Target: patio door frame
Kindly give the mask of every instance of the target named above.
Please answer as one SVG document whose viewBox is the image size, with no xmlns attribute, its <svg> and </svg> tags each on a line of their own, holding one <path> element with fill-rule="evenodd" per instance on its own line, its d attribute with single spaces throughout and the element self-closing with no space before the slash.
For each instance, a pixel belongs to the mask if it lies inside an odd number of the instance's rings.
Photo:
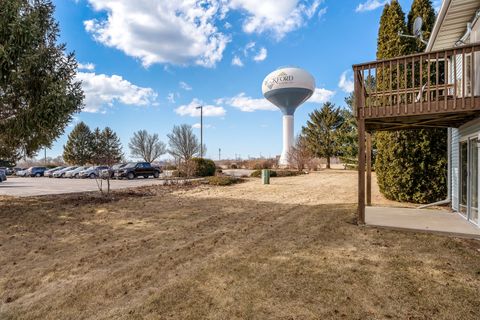
<svg viewBox="0 0 480 320">
<path fill-rule="evenodd" d="M 458 192 L 459 206 L 458 211 L 459 215 L 471 223 L 475 225 L 480 227 L 480 131 L 475 133 L 467 136 L 462 137 L 459 142 L 459 175 Z M 477 217 L 476 221 L 472 219 L 472 158 L 471 153 L 472 143 L 474 149 L 477 154 L 477 207 L 475 208 L 477 211 Z M 462 156 L 462 143 L 466 143 L 467 153 L 467 194 L 466 215 L 461 214 L 462 208 L 462 185 L 463 179 Z"/>
</svg>

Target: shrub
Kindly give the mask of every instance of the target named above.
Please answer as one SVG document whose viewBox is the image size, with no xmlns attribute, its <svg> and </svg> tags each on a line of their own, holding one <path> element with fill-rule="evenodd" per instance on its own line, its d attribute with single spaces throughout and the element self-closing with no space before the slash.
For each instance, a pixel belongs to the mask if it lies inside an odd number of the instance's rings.
<svg viewBox="0 0 480 320">
<path fill-rule="evenodd" d="M 193 165 L 193 174 L 194 176 L 203 177 L 214 176 L 216 171 L 216 167 L 215 162 L 209 159 L 197 158 L 193 158 L 190 160 Z"/>
<path fill-rule="evenodd" d="M 445 129 L 416 129 L 391 132 L 377 132 L 375 136 L 377 151 L 375 166 L 380 192 L 389 200 L 404 202 L 427 203 L 435 202 L 445 198 L 447 194 L 447 162 L 445 148 L 448 143 Z"/>
<path fill-rule="evenodd" d="M 230 167 L 230 169 L 238 169 L 238 166 L 235 164 L 231 164 Z"/>
<path fill-rule="evenodd" d="M 301 171 L 297 171 L 279 170 L 270 170 L 270 177 L 286 177 L 297 176 L 303 174 L 305 174 Z M 255 171 L 251 173 L 250 177 L 260 178 L 262 170 L 255 170 Z"/>
<path fill-rule="evenodd" d="M 229 176 L 212 176 L 214 177 L 209 177 L 208 176 L 207 181 L 209 185 L 222 186 L 226 186 L 238 183 L 242 181 L 241 179 Z"/>
<path fill-rule="evenodd" d="M 177 170 L 174 170 L 171 175 L 173 177 L 185 177 L 187 176 L 185 172 Z"/>
<path fill-rule="evenodd" d="M 244 161 L 244 167 L 248 169 L 258 170 L 263 169 L 271 169 L 275 167 L 277 162 L 273 159 L 260 159 L 258 160 L 250 160 Z"/>
<path fill-rule="evenodd" d="M 276 177 L 287 177 L 296 176 L 304 174 L 304 172 L 300 171 L 293 171 L 279 170 L 277 171 L 276 172 Z"/>
<path fill-rule="evenodd" d="M 253 171 L 250 175 L 250 177 L 260 178 L 262 173 L 262 170 L 257 170 Z M 277 177 L 277 171 L 271 170 L 270 171 L 270 177 Z"/>
</svg>

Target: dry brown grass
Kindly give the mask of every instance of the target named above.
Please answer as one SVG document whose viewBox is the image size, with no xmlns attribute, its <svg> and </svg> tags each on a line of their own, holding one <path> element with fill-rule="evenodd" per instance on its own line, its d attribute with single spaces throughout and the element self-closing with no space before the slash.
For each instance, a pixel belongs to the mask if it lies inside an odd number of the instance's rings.
<svg viewBox="0 0 480 320">
<path fill-rule="evenodd" d="M 480 242 L 420 234 L 357 227 L 354 223 L 355 176 L 352 172 L 325 171 L 314 175 L 274 179 L 271 186 L 261 186 L 258 179 L 227 187 L 154 187 L 115 193 L 115 201 L 106 202 L 93 195 L 72 195 L 0 200 L 0 319 L 327 319 L 478 319 L 480 300 Z"/>
</svg>

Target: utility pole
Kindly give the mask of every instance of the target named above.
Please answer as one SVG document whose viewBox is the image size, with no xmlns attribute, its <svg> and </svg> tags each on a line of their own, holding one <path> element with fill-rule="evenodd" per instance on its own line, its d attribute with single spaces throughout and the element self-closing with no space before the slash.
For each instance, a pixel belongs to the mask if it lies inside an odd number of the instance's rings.
<svg viewBox="0 0 480 320">
<path fill-rule="evenodd" d="M 200 141 L 200 158 L 203 158 L 203 107 L 202 105 L 197 107 L 196 108 L 196 109 L 200 109 L 200 136 L 201 134 Z"/>
<path fill-rule="evenodd" d="M 220 162 L 221 158 L 221 148 L 219 148 L 219 159 L 218 159 Z"/>
<path fill-rule="evenodd" d="M 44 153 L 44 163 L 46 166 L 47 162 L 47 155 L 46 157 L 47 152 L 47 148 L 45 146 Z"/>
</svg>

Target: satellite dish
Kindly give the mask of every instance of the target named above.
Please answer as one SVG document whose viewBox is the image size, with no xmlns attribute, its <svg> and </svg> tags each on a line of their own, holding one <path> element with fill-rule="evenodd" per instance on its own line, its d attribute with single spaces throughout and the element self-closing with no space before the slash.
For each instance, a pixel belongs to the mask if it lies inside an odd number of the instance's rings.
<svg viewBox="0 0 480 320">
<path fill-rule="evenodd" d="M 417 17 L 414 21 L 413 26 L 413 35 L 405 35 L 401 29 L 397 34 L 401 37 L 409 38 L 413 38 L 418 40 L 427 46 L 428 42 L 423 38 L 423 33 L 422 29 L 423 25 L 423 21 L 421 17 Z"/>
<path fill-rule="evenodd" d="M 421 17 L 417 17 L 414 21 L 413 28 L 413 32 L 414 36 L 419 37 L 422 35 L 422 31 L 423 21 Z"/>
</svg>

